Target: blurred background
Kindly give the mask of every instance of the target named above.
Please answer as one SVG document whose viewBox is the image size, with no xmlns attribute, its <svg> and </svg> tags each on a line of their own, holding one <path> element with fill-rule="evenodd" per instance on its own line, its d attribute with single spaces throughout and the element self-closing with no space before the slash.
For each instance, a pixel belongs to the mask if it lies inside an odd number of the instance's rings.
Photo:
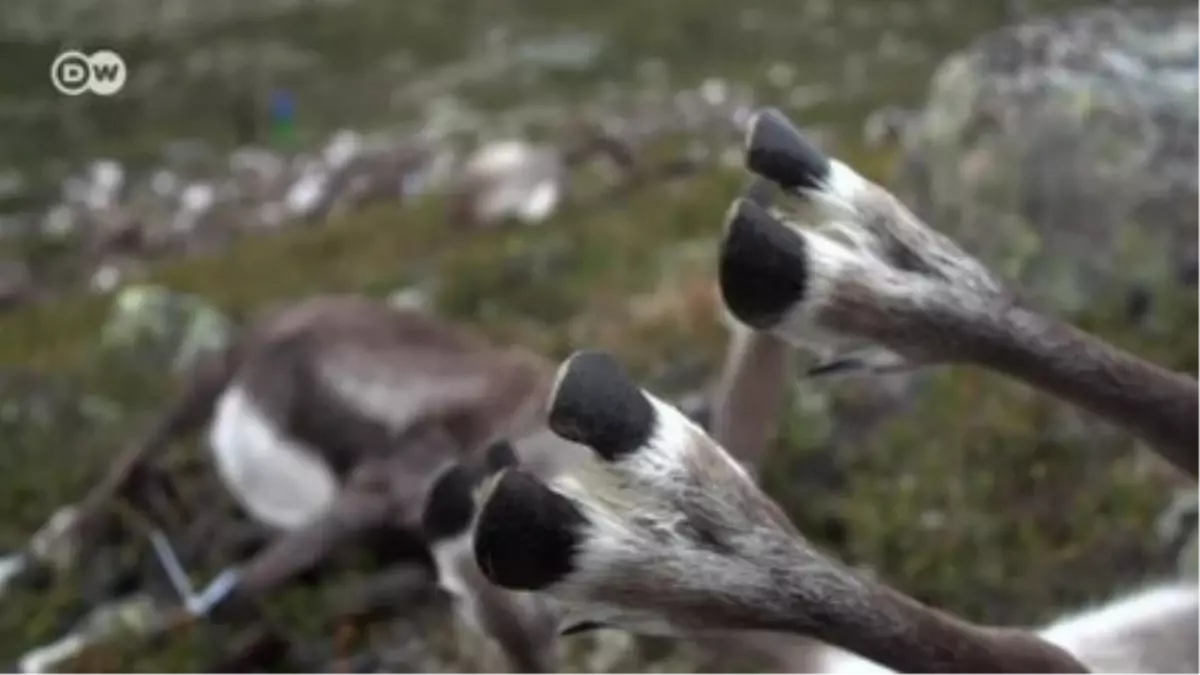
<svg viewBox="0 0 1200 675">
<path fill-rule="evenodd" d="M 780 106 L 827 150 L 883 184 L 1053 312 L 1175 370 L 1196 372 L 1197 17 L 1195 3 L 1052 0 L 605 0 L 5 0 L 0 5 L 0 549 L 16 550 L 60 508 L 80 498 L 113 455 L 177 385 L 171 375 L 259 307 L 321 291 L 349 291 L 420 304 L 503 342 L 520 343 L 557 360 L 580 346 L 611 349 L 652 389 L 680 400 L 704 399 L 728 339 L 714 287 L 716 241 L 726 206 L 743 184 L 739 126 L 757 105 Z M 1036 622 L 1156 578 L 1197 574 L 1189 520 L 1159 516 L 1195 492 L 1122 433 L 997 376 L 956 368 L 900 379 L 835 384 L 798 381 L 764 480 L 808 535 L 923 600 L 989 622 Z M 376 621 L 340 621 L 338 612 L 372 590 L 368 564 L 320 585 L 299 585 L 271 599 L 270 614 L 306 643 L 302 667 L 252 654 L 244 667 L 414 671 L 496 668 L 435 606 Z M 134 510 L 118 508 L 125 534 L 84 555 L 38 584 L 0 586 L 0 660 L 7 661 L 64 633 L 108 600 L 164 584 Z M 204 454 L 188 442 L 163 460 L 182 517 L 167 525 L 202 578 L 226 563 L 240 514 L 212 476 Z M 59 669 L 201 671 L 246 628 L 193 625 L 149 641 L 119 640 Z M 706 666 L 689 644 L 581 636 L 569 669 L 688 671 Z M 128 80 L 115 96 L 61 96 L 49 83 L 50 62 L 68 49 L 113 49 L 127 61 Z M 202 511 L 222 514 L 224 524 L 200 534 L 189 529 Z M 601 136 L 620 152 L 583 155 Z"/>
</svg>

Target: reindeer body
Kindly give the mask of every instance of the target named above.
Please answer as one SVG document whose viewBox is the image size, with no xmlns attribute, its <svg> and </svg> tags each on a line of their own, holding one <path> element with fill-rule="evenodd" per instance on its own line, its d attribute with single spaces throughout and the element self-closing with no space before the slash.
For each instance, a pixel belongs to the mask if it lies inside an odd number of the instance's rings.
<svg viewBox="0 0 1200 675">
<path fill-rule="evenodd" d="M 343 296 L 312 298 L 264 316 L 231 350 L 237 363 L 217 405 L 208 438 L 224 483 L 251 515 L 267 526 L 292 531 L 327 511 L 353 472 L 377 471 L 388 476 L 388 492 L 399 506 L 396 525 L 411 529 L 419 524 L 423 500 L 432 479 L 452 461 L 483 449 L 491 440 L 535 426 L 543 383 L 542 364 L 531 355 L 496 348 L 476 336 L 413 310 L 396 309 L 367 299 Z M 414 435 L 442 436 L 438 443 L 412 442 Z"/>
<path fill-rule="evenodd" d="M 163 413 L 148 434 L 117 458 L 99 484 L 82 501 L 73 527 L 84 542 L 90 538 L 111 498 L 128 490 L 153 456 L 184 436 L 205 429 L 219 477 L 248 515 L 279 534 L 240 567 L 226 570 L 200 594 L 192 594 L 185 580 L 173 579 L 194 615 L 254 602 L 322 561 L 341 544 L 351 544 L 369 531 L 388 530 L 395 549 L 415 557 L 397 563 L 433 568 L 430 575 L 413 575 L 415 585 L 439 583 L 453 596 L 463 618 L 499 642 L 513 666 L 530 672 L 554 669 L 553 619 L 525 595 L 492 586 L 474 567 L 474 560 L 458 542 L 442 540 L 429 523 L 455 518 L 463 503 L 434 496 L 449 476 L 474 471 L 494 440 L 536 437 L 545 429 L 543 409 L 553 375 L 551 364 L 525 350 L 498 348 L 476 334 L 418 311 L 354 296 L 319 296 L 266 312 L 246 326 L 227 349 L 203 357 L 185 382 L 181 396 Z M 158 551 L 168 569 L 182 569 L 168 545 Z"/>
<path fill-rule="evenodd" d="M 353 296 L 310 299 L 271 314 L 253 326 L 237 349 L 241 362 L 220 400 L 209 438 L 226 483 L 250 513 L 266 524 L 297 534 L 311 553 L 314 548 L 305 531 L 324 530 L 317 540 L 331 542 L 334 526 L 356 531 L 379 522 L 427 543 L 440 586 L 450 594 L 465 623 L 497 641 L 514 667 L 522 671 L 548 672 L 554 665 L 555 617 L 528 595 L 491 586 L 458 539 L 443 539 L 429 521 L 454 517 L 454 506 L 436 498 L 435 491 L 455 470 L 470 471 L 482 458 L 483 450 L 498 439 L 521 439 L 543 428 L 541 413 L 552 372 L 546 362 L 524 351 L 496 348 L 476 335 L 413 310 L 401 310 Z M 279 570 L 257 575 L 259 592 L 281 582 Z M 359 504 L 334 523 L 323 522 L 346 501 Z M 289 556 L 275 556 L 274 570 L 285 569 L 297 553 L 293 546 Z"/>
</svg>

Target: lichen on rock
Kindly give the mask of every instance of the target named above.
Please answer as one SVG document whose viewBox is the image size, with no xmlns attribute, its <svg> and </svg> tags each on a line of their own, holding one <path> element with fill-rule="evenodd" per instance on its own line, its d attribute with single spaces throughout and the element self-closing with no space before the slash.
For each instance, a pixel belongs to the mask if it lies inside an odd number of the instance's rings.
<svg viewBox="0 0 1200 675">
<path fill-rule="evenodd" d="M 942 63 L 933 79 L 924 109 L 904 134 L 905 160 L 897 178 L 897 189 L 921 214 L 1017 280 L 1040 299 L 1068 311 L 1078 310 L 1111 282 L 1157 281 L 1181 264 L 1180 253 L 1196 248 L 1197 154 L 1197 10 L 1194 6 L 1173 8 L 1096 8 L 1034 19 L 989 33 Z"/>
</svg>

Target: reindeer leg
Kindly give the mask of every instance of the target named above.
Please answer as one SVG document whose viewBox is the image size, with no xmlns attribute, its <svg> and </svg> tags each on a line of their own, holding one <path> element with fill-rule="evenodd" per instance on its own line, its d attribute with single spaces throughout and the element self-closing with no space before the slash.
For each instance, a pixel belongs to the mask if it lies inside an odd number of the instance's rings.
<svg viewBox="0 0 1200 675">
<path fill-rule="evenodd" d="M 282 534 L 243 566 L 225 568 L 206 586 L 198 592 L 194 590 L 179 558 L 165 537 L 157 531 L 151 535 L 155 551 L 177 593 L 181 596 L 188 616 L 215 619 L 237 618 L 257 613 L 259 599 L 321 562 L 335 546 L 385 521 L 390 511 L 386 493 L 375 489 L 370 483 L 352 478 L 330 509 L 316 520 L 301 528 Z M 289 640 L 268 621 L 263 631 L 224 663 L 211 669 L 220 673 L 246 660 L 275 659 L 287 656 Z"/>
<path fill-rule="evenodd" d="M 139 439 L 124 449 L 109 465 L 105 474 L 78 503 L 61 508 L 40 531 L 31 538 L 23 551 L 0 559 L 0 595 L 7 586 L 44 571 L 51 564 L 46 558 L 58 558 L 52 566 L 63 567 L 76 565 L 78 553 L 90 549 L 114 501 L 126 497 L 139 472 L 143 472 L 152 460 L 163 453 L 175 439 L 204 425 L 211 417 L 214 404 L 228 382 L 236 362 L 231 351 L 212 354 L 202 359 L 193 369 L 181 397 L 169 406 Z M 62 555 L 51 555 L 53 549 Z"/>
<path fill-rule="evenodd" d="M 173 551 L 169 546 L 157 546 L 157 551 L 190 613 L 196 616 L 207 616 L 219 609 L 231 608 L 243 601 L 253 601 L 280 586 L 323 560 L 335 546 L 385 522 L 390 514 L 390 503 L 387 492 L 365 479 L 351 480 L 329 510 L 315 521 L 299 529 L 283 534 L 243 566 L 226 568 L 200 592 L 193 592 Z"/>
<path fill-rule="evenodd" d="M 755 332 L 734 323 L 726 359 L 714 399 L 712 422 L 712 435 L 727 447 L 735 449 L 735 458 L 754 475 L 758 474 L 769 446 L 776 435 L 789 398 L 789 385 L 795 373 L 795 352 L 786 342 L 770 334 Z"/>
</svg>

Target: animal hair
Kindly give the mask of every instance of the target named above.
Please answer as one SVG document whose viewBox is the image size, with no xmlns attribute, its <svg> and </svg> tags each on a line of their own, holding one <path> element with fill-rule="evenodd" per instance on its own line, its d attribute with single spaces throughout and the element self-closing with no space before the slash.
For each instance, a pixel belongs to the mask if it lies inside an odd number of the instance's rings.
<svg viewBox="0 0 1200 675">
<path fill-rule="evenodd" d="M 1080 672 L 1094 668 L 1156 667 L 1131 651 L 1100 652 L 1096 646 L 1126 636 L 1123 646 L 1133 651 L 1195 624 L 1194 588 L 1183 590 L 1185 600 L 1132 626 L 1100 628 L 1103 610 L 1082 623 L 1065 620 L 1041 631 L 977 624 L 920 603 L 878 580 L 863 576 L 811 545 L 755 483 L 745 465 L 673 407 L 639 388 L 603 353 L 584 351 L 562 363 L 548 406 L 551 431 L 594 450 L 595 461 L 549 477 L 507 467 L 489 486 L 475 524 L 474 553 L 484 574 L 499 586 L 542 593 L 599 621 L 646 633 L 693 634 L 735 631 L 772 631 L 804 636 L 886 669 L 926 672 Z M 816 349 L 844 369 L 903 369 L 950 362 L 974 363 L 1005 373 L 1110 419 L 1153 442 L 1164 458 L 1195 476 L 1197 384 L 1020 305 L 987 268 L 915 217 L 887 192 L 814 149 L 780 114 L 767 110 L 751 123 L 746 145 L 749 168 L 805 201 L 814 231 L 791 226 L 757 199 L 739 200 L 730 211 L 719 263 L 720 286 L 729 312 L 752 331 Z M 723 396 L 727 406 L 735 388 L 727 381 Z M 1180 657 L 1196 661 L 1193 642 Z M 723 428 L 721 435 L 735 439 L 738 429 Z"/>
<path fill-rule="evenodd" d="M 774 650 L 787 643 L 784 633 L 811 639 L 800 673 L 808 675 L 859 675 L 897 673 L 1160 675 L 1194 673 L 1200 666 L 1195 617 L 1200 615 L 1200 587 L 1184 584 L 1161 585 L 1035 629 L 979 625 L 919 603 L 875 579 L 865 577 L 808 542 L 727 450 L 672 406 L 635 386 L 606 353 L 578 352 L 564 363 L 549 406 L 552 430 L 595 451 L 591 462 L 578 462 L 567 471 L 539 475 L 519 465 L 505 468 L 484 493 L 474 535 L 474 551 L 482 572 L 497 585 L 550 597 L 578 615 L 640 633 L 716 637 L 739 634 L 743 644 L 761 638 Z"/>
<path fill-rule="evenodd" d="M 633 385 L 606 354 L 582 351 L 564 363 L 550 406 L 550 426 L 557 434 L 594 449 L 597 461 L 545 480 L 515 469 L 505 469 L 487 495 L 476 523 L 474 546 L 480 569 L 498 586 L 542 593 L 610 625 L 647 633 L 691 635 L 738 630 L 791 632 L 825 642 L 898 669 L 937 672 L 1025 670 L 1078 672 L 1083 667 L 1066 652 L 1023 631 L 975 625 L 918 603 L 882 583 L 863 577 L 810 544 L 790 523 L 779 507 L 756 486 L 749 473 L 710 437 L 675 408 Z M 649 408 L 650 416 L 627 414 L 637 407 Z"/>
<path fill-rule="evenodd" d="M 449 457 L 412 457 L 426 475 L 443 467 L 443 460 L 484 450 L 491 441 L 538 427 L 552 371 L 542 359 L 521 350 L 496 348 L 472 333 L 417 311 L 398 309 L 358 296 L 319 296 L 264 312 L 249 323 L 226 349 L 207 355 L 185 379 L 182 396 L 170 404 L 148 433 L 114 462 L 105 478 L 83 499 L 81 511 L 98 512 L 123 485 L 130 472 L 182 437 L 211 423 L 220 397 L 236 386 L 263 409 L 272 423 L 309 445 L 343 476 L 360 461 L 404 453 L 404 436 L 437 425 L 449 436 L 455 449 Z M 416 524 L 420 514 L 415 510 L 409 522 Z M 91 513 L 77 524 L 82 530 Z"/>
<path fill-rule="evenodd" d="M 414 309 L 398 308 L 356 296 L 320 296 L 265 311 L 245 324 L 228 348 L 206 355 L 185 380 L 182 395 L 166 409 L 149 434 L 126 450 L 81 503 L 73 528 L 84 538 L 95 530 L 112 498 L 129 494 L 139 473 L 175 441 L 208 426 L 211 445 L 238 456 L 259 451 L 276 479 L 255 484 L 253 500 L 231 490 L 250 515 L 279 532 L 272 544 L 241 566 L 241 594 L 258 597 L 268 594 L 307 566 L 316 565 L 331 547 L 381 523 L 398 527 L 396 537 L 412 540 L 419 562 L 432 562 L 440 586 L 450 594 L 466 623 L 498 641 L 512 665 L 523 671 L 552 671 L 555 661 L 555 633 L 548 626 L 579 629 L 582 624 L 533 596 L 494 587 L 479 573 L 467 542 L 476 511 L 475 496 L 489 476 L 514 463 L 544 476 L 561 471 L 591 455 L 583 447 L 563 439 L 546 428 L 545 404 L 556 372 L 552 363 L 520 349 L 498 347 L 474 333 Z M 298 511 L 285 494 L 275 495 L 279 479 L 299 480 L 307 500 Z M 299 461 L 273 462 L 282 448 Z M 222 457 L 218 451 L 217 464 L 245 459 Z M 733 354 L 729 372 L 741 371 Z"/>
<path fill-rule="evenodd" d="M 1022 303 L 982 263 L 918 218 L 886 189 L 866 179 L 845 164 L 819 153 L 781 114 L 770 110 L 760 113 L 749 130 L 748 168 L 783 186 L 798 203 L 795 214 L 774 213 L 750 200 L 738 200 L 730 211 L 719 257 L 719 283 L 725 304 L 734 317 L 756 331 L 771 333 L 794 345 L 816 351 L 822 360 L 876 371 L 871 364 L 913 368 L 943 363 L 973 364 L 1016 379 L 1088 411 L 1144 439 L 1167 461 L 1192 477 L 1196 477 L 1200 398 L 1195 377 L 1167 370 Z"/>
</svg>

